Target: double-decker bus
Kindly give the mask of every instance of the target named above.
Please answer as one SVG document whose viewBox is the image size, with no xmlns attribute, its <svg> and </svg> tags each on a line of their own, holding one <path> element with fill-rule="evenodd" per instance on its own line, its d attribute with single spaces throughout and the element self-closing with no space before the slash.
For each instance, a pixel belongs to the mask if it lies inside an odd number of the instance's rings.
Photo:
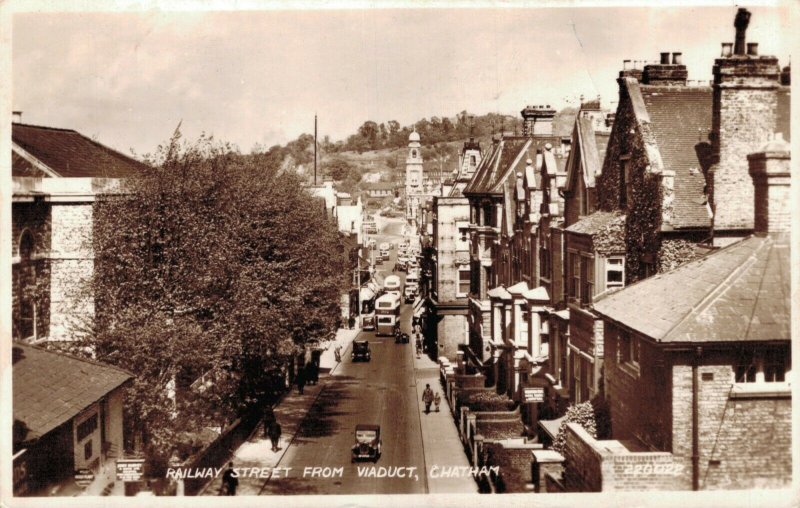
<svg viewBox="0 0 800 508">
<path fill-rule="evenodd" d="M 376 335 L 393 335 L 399 323 L 400 313 L 400 295 L 393 293 L 386 293 L 378 298 L 375 303 L 375 315 L 377 324 Z"/>
<path fill-rule="evenodd" d="M 402 285 L 400 277 L 396 275 L 388 275 L 384 280 L 384 293 L 393 293 L 400 297 L 402 290 Z"/>
</svg>

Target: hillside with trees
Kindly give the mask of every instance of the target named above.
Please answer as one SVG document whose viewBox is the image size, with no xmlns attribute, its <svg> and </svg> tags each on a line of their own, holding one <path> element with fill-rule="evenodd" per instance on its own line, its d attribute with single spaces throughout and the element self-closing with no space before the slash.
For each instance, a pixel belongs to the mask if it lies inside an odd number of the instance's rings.
<svg viewBox="0 0 800 508">
<path fill-rule="evenodd" d="M 333 141 L 327 136 L 320 137 L 318 148 L 318 182 L 327 176 L 339 182 L 338 189 L 350 192 L 357 192 L 367 173 L 380 174 L 380 181 L 402 181 L 409 136 L 414 129 L 420 134 L 425 171 L 450 172 L 457 168 L 458 154 L 464 141 L 474 137 L 484 147 L 490 146 L 492 136 L 501 133 L 513 134 L 522 132 L 522 117 L 492 113 L 477 116 L 464 110 L 452 117 L 438 117 L 423 118 L 411 125 L 402 126 L 395 119 L 383 122 L 365 121 L 355 132 L 343 140 Z M 296 172 L 308 181 L 313 180 L 314 140 L 311 134 L 303 134 L 285 145 L 276 145 L 266 149 L 258 145 L 253 148 L 253 155 L 267 162 L 272 166 Z M 570 136 L 577 108 L 566 108 L 557 112 L 554 121 L 553 130 L 556 135 Z"/>
</svg>

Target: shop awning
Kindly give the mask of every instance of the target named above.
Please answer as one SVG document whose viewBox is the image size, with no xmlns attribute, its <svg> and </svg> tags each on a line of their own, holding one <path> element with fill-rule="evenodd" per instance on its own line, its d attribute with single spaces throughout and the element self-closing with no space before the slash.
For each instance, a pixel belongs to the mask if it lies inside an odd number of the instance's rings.
<svg viewBox="0 0 800 508">
<path fill-rule="evenodd" d="M 425 306 L 424 301 L 422 298 L 418 297 L 415 300 L 413 309 L 414 309 L 413 317 L 418 317 L 424 312 Z"/>
<path fill-rule="evenodd" d="M 366 301 L 371 300 L 376 297 L 375 296 L 375 292 L 369 287 L 362 287 L 360 290 L 360 298 L 362 301 Z"/>
</svg>

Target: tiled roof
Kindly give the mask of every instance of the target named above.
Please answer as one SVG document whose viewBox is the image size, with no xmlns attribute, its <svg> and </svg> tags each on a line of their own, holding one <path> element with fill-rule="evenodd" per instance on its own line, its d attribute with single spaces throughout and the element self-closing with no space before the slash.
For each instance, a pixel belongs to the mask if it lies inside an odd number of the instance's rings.
<svg viewBox="0 0 800 508">
<path fill-rule="evenodd" d="M 705 203 L 706 199 L 704 193 L 705 179 L 703 166 L 709 164 L 710 160 L 700 160 L 698 155 L 709 142 L 708 135 L 712 126 L 712 91 L 711 87 L 687 86 L 647 86 L 643 85 L 639 87 L 650 118 L 650 126 L 656 140 L 665 169 L 675 171 L 674 188 L 674 204 L 673 227 L 677 228 L 696 227 L 708 227 L 710 221 Z"/>
<path fill-rule="evenodd" d="M 643 280 L 615 293 L 597 298 L 593 308 L 602 315 L 661 342 L 714 342 L 790 340 L 790 271 L 788 238 L 777 236 L 752 236 L 668 272 Z"/>
<path fill-rule="evenodd" d="M 46 350 L 33 346 L 14 342 L 12 346 L 13 376 L 13 418 L 23 423 L 28 430 L 25 440 L 36 439 L 76 416 L 90 405 L 97 401 L 132 377 L 130 373 L 118 368 Z"/>
<path fill-rule="evenodd" d="M 135 175 L 144 168 L 144 164 L 92 140 L 73 130 L 53 128 L 14 123 L 12 127 L 12 141 L 58 174 L 63 177 L 94 177 L 121 178 Z M 16 157 L 12 170 L 12 176 L 29 176 L 25 164 L 17 164 Z"/>
<path fill-rule="evenodd" d="M 576 222 L 568 227 L 566 231 L 580 234 L 593 235 L 597 233 L 609 225 L 613 221 L 621 216 L 621 214 L 617 212 L 596 211 L 589 215 L 583 216 Z"/>
</svg>

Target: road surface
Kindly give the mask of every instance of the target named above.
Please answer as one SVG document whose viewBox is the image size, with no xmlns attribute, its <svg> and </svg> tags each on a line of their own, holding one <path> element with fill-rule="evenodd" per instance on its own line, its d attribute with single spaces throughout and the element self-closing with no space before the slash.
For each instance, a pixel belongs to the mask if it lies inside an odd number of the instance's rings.
<svg viewBox="0 0 800 508">
<path fill-rule="evenodd" d="M 262 494 L 378 494 L 427 493 L 424 456 L 420 423 L 420 404 L 417 399 L 413 357 L 413 338 L 410 344 L 395 344 L 393 337 L 377 337 L 373 331 L 362 331 L 357 338 L 369 340 L 372 353 L 371 362 L 352 363 L 348 354 L 330 379 L 306 418 L 279 466 L 292 468 L 287 478 L 272 478 L 265 485 Z M 354 428 L 357 423 L 379 423 L 382 430 L 382 456 L 376 464 L 369 462 L 351 463 L 351 448 L 354 443 Z M 377 244 L 387 240 L 396 244 L 400 239 L 402 221 L 390 220 L 377 237 Z M 364 475 L 371 471 L 372 467 L 396 468 L 393 472 L 408 476 L 416 472 L 416 477 L 375 477 L 359 476 L 359 467 Z M 410 335 L 411 305 L 404 304 L 401 309 L 401 328 Z M 390 260 L 377 267 L 385 275 L 390 274 L 395 262 L 397 251 L 393 247 Z M 307 467 L 329 468 L 330 477 L 312 477 L 313 469 L 304 476 Z M 391 471 L 376 469 L 376 474 Z"/>
</svg>

